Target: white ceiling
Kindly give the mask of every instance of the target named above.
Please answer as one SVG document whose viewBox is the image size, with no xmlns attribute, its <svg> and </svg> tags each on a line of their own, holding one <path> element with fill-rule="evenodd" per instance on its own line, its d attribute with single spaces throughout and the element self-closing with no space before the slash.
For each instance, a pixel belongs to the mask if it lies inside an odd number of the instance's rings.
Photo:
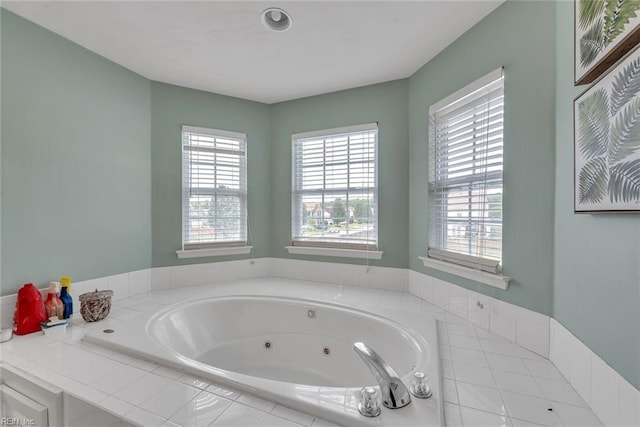
<svg viewBox="0 0 640 427">
<path fill-rule="evenodd" d="M 267 103 L 272 103 L 408 77 L 503 2 L 503 0 L 435 1 L 241 1 L 21 1 L 2 1 L 3 7 L 151 80 Z M 268 7 L 281 7 L 292 16 L 293 25 L 287 32 L 278 33 L 267 30 L 260 21 L 260 13 Z"/>
</svg>

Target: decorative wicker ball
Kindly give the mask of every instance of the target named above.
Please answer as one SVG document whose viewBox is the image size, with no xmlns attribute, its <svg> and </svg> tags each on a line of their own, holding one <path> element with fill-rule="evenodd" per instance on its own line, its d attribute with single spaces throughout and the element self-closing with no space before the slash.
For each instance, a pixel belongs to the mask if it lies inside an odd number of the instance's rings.
<svg viewBox="0 0 640 427">
<path fill-rule="evenodd" d="M 79 297 L 81 305 L 80 311 L 83 319 L 87 322 L 92 322 L 102 320 L 109 314 L 111 306 L 111 298 L 113 294 L 113 290 L 103 290 L 99 291 L 96 289 L 95 291 L 82 294 Z"/>
</svg>

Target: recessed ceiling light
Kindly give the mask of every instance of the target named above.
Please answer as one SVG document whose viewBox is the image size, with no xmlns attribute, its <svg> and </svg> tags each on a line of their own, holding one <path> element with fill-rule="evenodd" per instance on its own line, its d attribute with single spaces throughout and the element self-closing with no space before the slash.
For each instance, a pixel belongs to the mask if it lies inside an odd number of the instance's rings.
<svg viewBox="0 0 640 427">
<path fill-rule="evenodd" d="M 267 28 L 271 30 L 280 32 L 288 30 L 291 26 L 292 20 L 290 16 L 287 12 L 282 9 L 278 8 L 268 8 L 261 13 L 261 19 L 263 23 Z"/>
</svg>

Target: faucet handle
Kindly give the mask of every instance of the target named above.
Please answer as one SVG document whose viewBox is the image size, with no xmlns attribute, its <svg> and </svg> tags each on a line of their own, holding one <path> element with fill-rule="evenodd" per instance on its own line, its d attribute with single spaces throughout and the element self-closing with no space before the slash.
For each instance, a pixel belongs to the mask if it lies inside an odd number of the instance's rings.
<svg viewBox="0 0 640 427">
<path fill-rule="evenodd" d="M 380 401 L 380 397 L 377 389 L 373 387 L 368 386 L 362 388 L 360 392 L 360 399 L 358 405 L 358 409 L 361 414 L 367 417 L 376 417 L 381 414 Z"/>
<path fill-rule="evenodd" d="M 416 371 L 413 375 L 411 380 L 410 389 L 411 393 L 417 398 L 426 399 L 432 397 L 432 392 L 428 384 L 428 378 L 424 373 L 420 371 Z"/>
</svg>

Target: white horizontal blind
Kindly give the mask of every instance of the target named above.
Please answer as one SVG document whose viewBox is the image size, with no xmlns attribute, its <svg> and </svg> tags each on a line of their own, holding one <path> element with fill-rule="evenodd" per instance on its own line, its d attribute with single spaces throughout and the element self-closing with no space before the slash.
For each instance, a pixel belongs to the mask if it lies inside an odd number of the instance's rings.
<svg viewBox="0 0 640 427">
<path fill-rule="evenodd" d="M 247 193 L 246 170 L 246 134 L 189 126 L 182 126 L 183 167 L 183 249 L 190 249 L 247 244 Z"/>
<path fill-rule="evenodd" d="M 493 273 L 499 273 L 502 253 L 503 142 L 504 98 L 502 69 L 498 69 L 457 93 L 455 97 L 430 108 L 430 162 L 429 167 L 430 241 L 429 256 L 438 259 Z"/>
<path fill-rule="evenodd" d="M 377 123 L 353 127 L 342 128 L 310 133 L 292 135 L 293 148 L 292 229 L 293 245 L 321 246 L 377 249 Z"/>
</svg>

